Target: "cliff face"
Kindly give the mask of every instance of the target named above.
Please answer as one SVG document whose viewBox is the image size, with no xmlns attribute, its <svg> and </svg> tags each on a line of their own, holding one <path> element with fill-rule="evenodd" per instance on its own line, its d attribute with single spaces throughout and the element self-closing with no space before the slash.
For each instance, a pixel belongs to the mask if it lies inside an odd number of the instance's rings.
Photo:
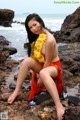
<svg viewBox="0 0 80 120">
<path fill-rule="evenodd" d="M 6 27 L 10 27 L 13 21 L 14 15 L 14 11 L 13 10 L 5 9 L 0 9 L 0 25 Z"/>
<path fill-rule="evenodd" d="M 76 41 L 80 42 L 80 6 L 74 13 L 66 17 L 66 19 L 65 19 L 63 24 L 62 25 L 61 29 L 61 33 L 63 33 L 64 37 L 65 35 L 67 39 L 73 42 Z"/>
<path fill-rule="evenodd" d="M 75 12 L 67 16 L 64 21 L 61 27 L 61 30 L 55 33 L 55 38 L 56 36 L 57 41 L 66 42 L 80 42 L 80 7 L 78 8 L 77 8 Z"/>
</svg>

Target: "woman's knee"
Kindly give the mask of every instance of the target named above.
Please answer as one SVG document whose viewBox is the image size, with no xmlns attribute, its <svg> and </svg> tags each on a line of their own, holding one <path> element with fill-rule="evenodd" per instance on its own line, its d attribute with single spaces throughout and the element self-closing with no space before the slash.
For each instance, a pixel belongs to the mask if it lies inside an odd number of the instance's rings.
<svg viewBox="0 0 80 120">
<path fill-rule="evenodd" d="M 42 69 L 39 73 L 40 78 L 41 80 L 45 79 L 48 74 L 48 72 L 44 69 Z"/>
<path fill-rule="evenodd" d="M 31 58 L 29 57 L 26 58 L 22 61 L 21 66 L 27 66 L 25 65 L 29 66 L 31 62 Z"/>
<path fill-rule="evenodd" d="M 40 77 L 43 78 L 43 75 L 45 77 L 49 76 L 53 78 L 56 78 L 58 74 L 58 72 L 56 68 L 54 67 L 47 67 L 49 68 L 45 68 L 40 71 Z"/>
</svg>

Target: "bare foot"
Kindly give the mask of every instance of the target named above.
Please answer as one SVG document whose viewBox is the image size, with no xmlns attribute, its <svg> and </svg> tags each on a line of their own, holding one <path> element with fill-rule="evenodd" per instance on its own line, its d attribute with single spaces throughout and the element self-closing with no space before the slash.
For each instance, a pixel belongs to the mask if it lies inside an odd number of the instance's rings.
<svg viewBox="0 0 80 120">
<path fill-rule="evenodd" d="M 63 116 L 65 112 L 65 108 L 62 106 L 63 107 L 58 107 L 57 110 L 57 114 L 58 120 L 63 120 Z"/>
<path fill-rule="evenodd" d="M 17 94 L 16 89 L 9 97 L 7 102 L 10 104 L 12 104 L 14 100 L 15 100 L 18 95 L 20 95 L 20 92 L 18 92 Z"/>
</svg>

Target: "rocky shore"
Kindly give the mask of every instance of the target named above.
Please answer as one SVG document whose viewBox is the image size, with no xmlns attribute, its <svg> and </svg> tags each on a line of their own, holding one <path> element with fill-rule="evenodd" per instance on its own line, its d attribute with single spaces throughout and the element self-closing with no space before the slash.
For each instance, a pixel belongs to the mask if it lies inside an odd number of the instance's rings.
<svg viewBox="0 0 80 120">
<path fill-rule="evenodd" d="M 32 108 L 29 107 L 27 100 L 28 94 L 29 96 L 30 86 L 31 74 L 30 72 L 24 83 L 22 86 L 22 90 L 20 94 L 16 99 L 13 104 L 9 105 L 7 102 L 7 99 L 8 97 L 12 92 L 15 88 L 17 74 L 21 61 L 15 61 L 11 59 L 10 55 L 15 54 L 17 51 L 17 49 L 9 46 L 9 42 L 5 37 L 0 35 L 0 118 L 4 113 L 4 120 L 6 120 L 5 116 L 12 120 L 53 120 L 57 120 L 56 116 L 56 112 L 54 104 L 52 100 L 53 99 L 50 99 Z M 59 46 L 59 54 L 63 67 L 63 76 L 64 86 L 67 90 L 68 94 L 78 97 L 80 101 L 80 6 L 75 12 L 70 15 L 68 15 L 65 19 L 63 23 L 60 31 L 53 32 L 54 35 L 58 43 L 65 43 L 65 45 L 63 46 Z M 67 110 L 67 112 L 64 117 L 65 119 L 66 120 L 79 120 L 80 118 L 80 104 L 75 105 L 67 100 L 62 100 L 61 99 L 62 103 Z M 13 14 L 10 21 L 9 25 L 11 25 L 11 22 L 14 16 L 14 15 Z M 1 15 L 2 10 L 0 10 L 0 15 Z M 5 13 L 6 15 L 7 11 L 7 9 Z M 15 13 L 13 12 L 11 12 L 11 14 Z M 1 21 L 1 17 L 0 17 L 0 21 Z M 4 26 L 3 22 L 2 25 Z"/>
</svg>

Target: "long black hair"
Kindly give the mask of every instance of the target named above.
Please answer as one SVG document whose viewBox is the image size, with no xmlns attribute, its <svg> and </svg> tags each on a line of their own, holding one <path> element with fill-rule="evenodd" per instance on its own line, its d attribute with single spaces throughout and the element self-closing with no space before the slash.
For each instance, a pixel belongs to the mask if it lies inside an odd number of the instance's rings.
<svg viewBox="0 0 80 120">
<path fill-rule="evenodd" d="M 31 31 L 28 25 L 29 21 L 34 18 L 35 20 L 41 24 L 41 26 L 45 28 L 45 26 L 44 22 L 40 16 L 38 14 L 34 13 L 33 14 L 29 14 L 26 19 L 25 22 L 25 27 L 26 29 L 29 42 L 28 55 L 29 56 L 30 56 L 31 50 L 31 45 L 30 45 L 33 41 L 37 41 L 35 40 L 37 39 L 39 35 L 37 35 L 31 32 Z"/>
</svg>

